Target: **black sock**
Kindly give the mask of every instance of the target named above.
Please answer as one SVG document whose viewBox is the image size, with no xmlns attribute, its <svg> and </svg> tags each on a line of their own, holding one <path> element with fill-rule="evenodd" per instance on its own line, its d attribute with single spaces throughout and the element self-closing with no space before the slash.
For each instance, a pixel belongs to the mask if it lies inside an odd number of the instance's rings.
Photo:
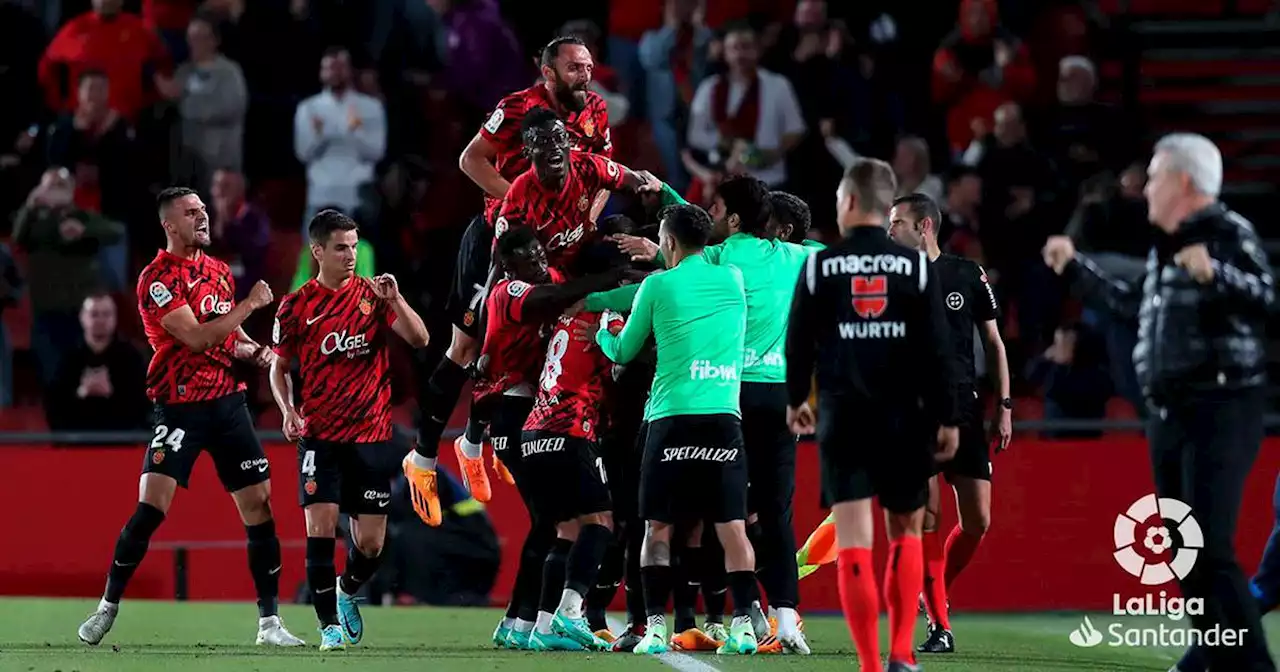
<svg viewBox="0 0 1280 672">
<path fill-rule="evenodd" d="M 542 577 L 546 560 L 556 539 L 555 527 L 535 519 L 525 542 L 518 571 L 525 575 L 521 593 L 512 597 L 518 602 L 517 613 L 520 619 L 532 622 L 536 620 L 541 598 Z M 563 568 L 556 582 L 563 581 Z"/>
<path fill-rule="evenodd" d="M 589 524 L 581 527 L 577 539 L 572 545 L 567 561 L 564 587 L 575 591 L 585 598 L 594 584 L 606 552 L 612 539 L 612 529 L 596 524 Z"/>
<path fill-rule="evenodd" d="M 717 540 L 713 543 L 706 543 L 702 555 L 702 591 L 707 621 L 713 623 L 722 623 L 726 607 L 727 591 L 723 549 Z"/>
<path fill-rule="evenodd" d="M 770 549 L 767 543 L 763 527 L 758 520 L 757 522 L 746 525 L 747 538 L 752 545 L 755 553 L 756 561 L 756 571 L 760 571 L 764 567 L 770 562 Z"/>
<path fill-rule="evenodd" d="M 308 537 L 306 541 L 306 572 L 316 614 L 322 626 L 338 624 L 337 611 L 336 582 L 334 556 L 336 541 L 332 538 Z"/>
<path fill-rule="evenodd" d="M 585 614 L 589 627 L 594 631 L 608 628 L 606 611 L 616 594 L 624 571 L 625 549 L 616 539 L 612 539 L 608 545 L 593 586 L 586 596 L 585 603 Z"/>
<path fill-rule="evenodd" d="M 135 511 L 122 529 L 113 553 L 113 561 L 109 570 L 107 584 L 103 600 L 115 604 L 119 603 L 129 581 L 147 552 L 150 538 L 165 519 L 165 514 L 150 504 L 138 502 Z"/>
<path fill-rule="evenodd" d="M 473 400 L 464 433 L 466 440 L 474 444 L 478 444 L 482 442 L 484 433 L 487 423 L 476 410 L 475 405 Z"/>
<path fill-rule="evenodd" d="M 352 543 L 349 548 L 345 570 L 340 579 L 340 587 L 345 595 L 354 595 L 371 579 L 378 569 L 381 563 L 382 553 L 372 557 L 366 556 Z"/>
<path fill-rule="evenodd" d="M 270 617 L 278 614 L 279 576 L 281 568 L 281 550 L 273 519 L 264 523 L 245 527 L 248 540 L 247 546 L 249 565 L 255 586 L 260 617 Z"/>
<path fill-rule="evenodd" d="M 663 565 L 641 567 L 646 615 L 651 616 L 660 616 L 665 618 L 667 601 L 671 590 L 672 574 L 672 567 Z"/>
<path fill-rule="evenodd" d="M 673 602 L 675 622 L 673 631 L 679 633 L 696 627 L 696 616 L 697 596 L 701 583 L 701 568 L 703 551 L 700 547 L 686 547 L 679 550 L 674 571 Z"/>
<path fill-rule="evenodd" d="M 786 558 L 794 558 L 797 551 L 792 527 L 786 519 L 779 517 L 776 524 L 771 524 L 765 527 L 765 536 L 755 548 L 757 553 L 758 579 L 769 601 L 769 606 L 777 608 L 796 608 L 798 601 L 798 565 L 793 561 L 787 563 Z"/>
<path fill-rule="evenodd" d="M 424 457 L 435 459 L 438 455 L 440 438 L 459 398 L 462 389 L 468 377 L 467 371 L 447 357 L 443 357 L 431 377 L 419 406 L 420 415 L 416 451 Z"/>
<path fill-rule="evenodd" d="M 566 574 L 566 568 L 573 543 L 566 539 L 556 538 L 544 561 L 539 611 L 555 614 L 564 588 L 564 578 Z"/>
<path fill-rule="evenodd" d="M 624 538 L 626 543 L 625 556 L 625 579 L 626 601 L 629 622 L 640 627 L 645 623 L 647 614 L 643 584 L 642 571 L 640 560 L 644 533 L 644 522 L 634 522 L 624 532 Z"/>
<path fill-rule="evenodd" d="M 748 615 L 753 600 L 752 593 L 756 585 L 756 578 L 754 572 L 748 571 L 736 571 L 727 573 L 729 587 L 733 597 L 735 617 Z"/>
</svg>

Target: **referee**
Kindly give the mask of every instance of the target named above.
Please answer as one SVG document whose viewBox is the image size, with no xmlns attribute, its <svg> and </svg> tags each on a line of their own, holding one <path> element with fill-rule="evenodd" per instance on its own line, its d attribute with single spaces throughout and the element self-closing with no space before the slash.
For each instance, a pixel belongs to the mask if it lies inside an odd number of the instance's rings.
<svg viewBox="0 0 1280 672">
<path fill-rule="evenodd" d="M 819 394 L 818 427 L 824 502 L 834 514 L 838 549 L 838 586 L 844 614 L 864 670 L 880 670 L 879 597 L 872 560 L 874 533 L 872 498 L 877 496 L 886 512 L 891 561 L 886 577 L 890 633 L 889 672 L 917 671 L 912 639 L 917 597 L 923 588 L 922 524 L 929 480 L 934 470 L 934 443 L 938 460 L 949 460 L 958 449 L 960 409 L 946 315 L 938 277 L 924 252 L 903 247 L 886 237 L 885 220 L 897 187 L 892 170 L 884 161 L 860 159 L 849 168 L 837 190 L 838 222 L 843 241 L 808 258 L 799 276 L 790 316 L 786 346 L 789 418 L 796 433 L 813 433 L 815 416 L 807 404 L 815 362 Z"/>
<path fill-rule="evenodd" d="M 1210 670 L 1275 671 L 1261 625 L 1258 607 L 1235 557 L 1233 543 L 1244 483 L 1259 451 L 1263 435 L 1266 319 L 1274 300 L 1272 275 L 1253 225 L 1217 201 L 1223 177 L 1221 153 L 1209 139 L 1195 134 L 1173 134 L 1158 140 L 1148 171 L 1147 196 L 1150 220 L 1160 231 L 1141 280 L 1126 282 L 1106 273 L 1088 258 L 1077 253 L 1069 237 L 1051 237 L 1043 250 L 1046 263 L 1069 278 L 1084 295 L 1127 317 L 1138 315 L 1138 343 L 1133 352 L 1135 370 L 1150 409 L 1148 435 L 1157 495 L 1186 502 L 1203 531 L 1204 545 L 1191 571 L 1179 581 L 1184 597 L 1204 598 L 1203 615 L 1191 615 L 1193 626 L 1202 632 L 1216 627 L 1245 631 L 1239 645 L 1207 647 L 1202 651 Z"/>
</svg>

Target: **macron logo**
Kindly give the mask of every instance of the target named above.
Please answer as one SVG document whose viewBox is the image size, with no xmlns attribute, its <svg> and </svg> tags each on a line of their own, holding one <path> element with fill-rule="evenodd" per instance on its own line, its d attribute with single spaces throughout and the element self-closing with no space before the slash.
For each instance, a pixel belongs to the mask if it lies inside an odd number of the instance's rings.
<svg viewBox="0 0 1280 672">
<path fill-rule="evenodd" d="M 736 380 L 738 376 L 735 365 L 715 365 L 709 360 L 694 360 L 691 365 L 690 370 L 690 380 Z"/>
</svg>

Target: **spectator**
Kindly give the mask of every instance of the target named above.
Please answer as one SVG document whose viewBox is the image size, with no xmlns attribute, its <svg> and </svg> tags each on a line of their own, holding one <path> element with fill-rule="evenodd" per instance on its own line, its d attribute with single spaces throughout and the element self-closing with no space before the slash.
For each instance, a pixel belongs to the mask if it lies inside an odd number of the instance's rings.
<svg viewBox="0 0 1280 672">
<path fill-rule="evenodd" d="M 248 91 L 240 66 L 219 52 L 219 39 L 212 19 L 201 16 L 191 21 L 187 28 L 187 40 L 190 48 L 191 60 L 179 67 L 172 87 L 163 92 L 168 99 L 178 101 L 182 122 L 178 156 L 179 166 L 174 172 L 178 179 L 203 192 L 208 192 L 215 168 L 223 167 L 238 171 L 242 170 L 244 126 L 248 100 Z"/>
<path fill-rule="evenodd" d="M 247 201 L 245 179 L 242 173 L 232 169 L 219 169 L 213 174 L 211 192 L 212 203 L 211 222 L 211 254 L 229 264 L 235 283 L 237 301 L 243 301 L 257 280 L 266 280 L 266 263 L 271 237 L 271 226 L 266 213 Z"/>
<path fill-rule="evenodd" d="M 947 175 L 945 197 L 940 203 L 944 218 L 939 234 L 944 250 L 952 254 L 976 260 L 983 260 L 980 239 L 981 223 L 979 217 L 982 194 L 982 182 L 977 172 L 971 167 L 961 165 L 952 168 Z M 995 275 L 992 269 L 987 269 L 990 275 Z"/>
<path fill-rule="evenodd" d="M 18 207 L 38 174 L 38 162 L 29 161 L 40 125 L 41 103 L 36 72 L 46 38 L 42 23 L 26 8 L 11 2 L 0 2 L 0 90 L 5 94 L 5 104 L 0 109 L 0 213 L 8 214 Z"/>
<path fill-rule="evenodd" d="M 49 107 L 58 112 L 74 112 L 80 100 L 69 91 L 73 82 L 79 82 L 84 71 L 101 71 L 113 84 L 110 93 L 110 107 L 131 121 L 136 120 L 140 112 L 155 99 L 147 87 L 152 83 L 158 89 L 168 84 L 167 75 L 171 69 L 171 61 L 158 36 L 148 28 L 140 17 L 123 11 L 123 0 L 93 0 L 93 11 L 82 14 L 67 22 L 52 40 L 39 64 L 39 80 Z M 146 81 L 147 72 L 152 72 L 151 81 Z"/>
<path fill-rule="evenodd" d="M 1035 74 L 1026 49 L 1015 37 L 1000 25 L 996 0 L 962 0 L 960 6 L 959 27 L 944 39 L 934 57 L 932 90 L 934 102 L 947 108 L 947 135 L 953 151 L 959 153 L 975 138 L 986 134 L 994 110 L 1005 102 L 1023 100 L 1034 94 Z"/>
<path fill-rule="evenodd" d="M 700 22 L 699 0 L 666 0 L 663 28 L 645 32 L 639 44 L 639 61 L 644 73 L 645 113 L 652 128 L 653 140 L 660 154 L 667 181 L 677 190 L 683 192 L 688 188 L 689 176 L 681 159 L 686 124 L 696 88 L 708 73 L 708 47 L 713 38 L 712 32 Z"/>
<path fill-rule="evenodd" d="M 63 353 L 57 374 L 47 390 L 44 407 L 49 428 L 54 431 L 125 431 L 147 427 L 149 407 L 146 396 L 146 365 L 140 353 L 117 334 L 117 310 L 114 300 L 107 294 L 91 294 L 83 300 L 79 315 L 80 324 L 83 331 L 83 342 Z"/>
<path fill-rule="evenodd" d="M 296 157 L 307 167 L 307 210 L 302 228 L 322 206 L 331 205 L 345 212 L 357 212 L 362 204 L 361 191 L 373 182 L 375 165 L 383 158 L 386 148 L 386 120 L 382 102 L 351 89 L 352 68 L 349 51 L 340 47 L 327 49 L 321 61 L 320 78 L 325 90 L 302 101 L 297 108 L 294 121 L 294 141 Z"/>
<path fill-rule="evenodd" d="M 7 329 L 2 318 L 5 309 L 14 305 L 20 300 L 23 282 L 19 270 L 8 245 L 0 242 L 0 408 L 12 407 L 14 400 L 12 350 Z"/>
<path fill-rule="evenodd" d="M 1100 352 L 1093 334 L 1081 326 L 1069 325 L 1056 329 L 1053 344 L 1029 366 L 1027 377 L 1032 384 L 1043 385 L 1045 397 L 1045 420 L 1099 420 L 1105 417 L 1107 402 L 1111 396 L 1111 381 L 1101 361 Z M 1045 438 L 1095 438 L 1101 435 L 1101 430 L 1067 429 L 1045 433 Z"/>
<path fill-rule="evenodd" d="M 83 300 L 99 283 L 99 249 L 119 240 L 123 234 L 123 226 L 102 216 L 78 207 L 73 202 L 74 180 L 66 168 L 53 168 L 46 171 L 41 180 L 15 218 L 14 241 L 28 253 L 28 270 L 33 317 L 31 342 L 46 386 L 52 381 L 63 353 L 75 347 L 82 338 L 77 315 Z"/>
<path fill-rule="evenodd" d="M 783 76 L 760 68 L 756 31 L 747 24 L 739 22 L 726 30 L 724 45 L 727 73 L 710 78 L 699 85 L 691 106 L 688 140 L 690 151 L 684 153 L 685 165 L 701 184 L 701 193 L 693 195 L 698 202 L 708 201 L 722 175 L 745 173 L 763 181 L 772 188 L 784 187 L 788 177 L 786 159 L 802 140 L 806 127 L 796 95 L 789 81 Z"/>
<path fill-rule="evenodd" d="M 196 0 L 143 0 L 141 16 L 146 26 L 153 30 L 158 34 L 175 63 L 183 63 L 189 56 L 188 43 L 185 38 L 189 23 L 195 15 L 197 4 Z"/>
<path fill-rule="evenodd" d="M 1073 194 L 1087 178 L 1106 170 L 1116 171 L 1135 158 L 1134 141 L 1136 135 L 1120 111 L 1095 100 L 1097 74 L 1093 62 L 1083 56 L 1069 56 L 1061 60 L 1057 85 L 1057 104 L 1050 108 L 1039 126 L 1038 146 L 1043 147 L 1062 172 L 1066 188 Z"/>
<path fill-rule="evenodd" d="M 899 196 L 921 193 L 927 195 L 937 203 L 941 203 L 944 197 L 942 180 L 931 172 L 930 150 L 927 141 L 917 136 L 905 136 L 898 141 L 892 163 L 899 187 Z"/>
<path fill-rule="evenodd" d="M 443 88 L 466 104 L 470 113 L 482 113 L 491 110 L 503 96 L 515 90 L 526 88 L 533 77 L 529 63 L 513 33 L 501 15 L 496 0 L 426 0 L 440 16 L 444 27 L 447 52 L 445 69 L 440 75 Z"/>
</svg>

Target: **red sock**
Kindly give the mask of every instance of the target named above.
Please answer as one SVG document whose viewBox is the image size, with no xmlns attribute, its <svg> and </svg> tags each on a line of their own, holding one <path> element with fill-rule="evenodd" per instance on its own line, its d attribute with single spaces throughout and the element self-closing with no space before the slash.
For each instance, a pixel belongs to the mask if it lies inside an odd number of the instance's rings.
<svg viewBox="0 0 1280 672">
<path fill-rule="evenodd" d="M 968 565 L 982 542 L 983 536 L 965 533 L 958 524 L 950 533 L 945 543 L 945 585 L 948 592 L 956 579 Z"/>
<path fill-rule="evenodd" d="M 840 550 L 837 557 L 838 587 L 844 616 L 852 638 L 856 646 L 861 665 L 861 672 L 882 672 L 878 631 L 879 611 L 879 601 L 872 559 L 871 549 L 850 548 Z"/>
<path fill-rule="evenodd" d="M 949 616 L 947 606 L 947 592 L 944 578 L 945 556 L 940 534 L 937 530 L 923 532 L 923 553 L 925 566 L 924 593 L 926 610 L 931 621 L 950 631 Z"/>
<path fill-rule="evenodd" d="M 913 637 L 917 611 L 917 597 L 923 589 L 924 575 L 922 542 L 919 537 L 905 536 L 890 543 L 888 567 L 886 573 L 885 598 L 887 603 L 890 628 L 890 662 L 900 662 L 915 663 Z"/>
</svg>

